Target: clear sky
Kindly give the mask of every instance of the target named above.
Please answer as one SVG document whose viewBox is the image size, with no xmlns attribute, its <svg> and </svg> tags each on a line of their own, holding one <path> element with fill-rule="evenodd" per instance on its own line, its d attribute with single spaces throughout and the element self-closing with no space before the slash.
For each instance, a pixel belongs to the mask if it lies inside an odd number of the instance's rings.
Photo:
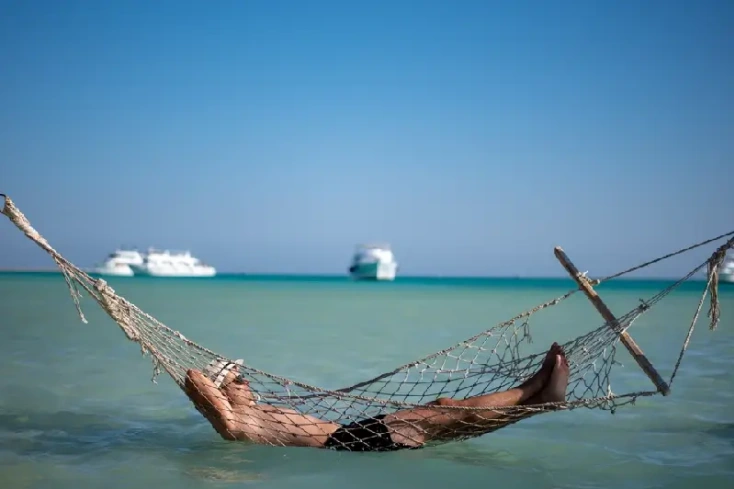
<svg viewBox="0 0 734 489">
<path fill-rule="evenodd" d="M 732 196 L 734 129 L 734 2 L 728 1 L 370 1 L 117 1 L 0 1 L 0 191 L 8 193 L 51 243 L 79 266 L 91 266 L 119 245 L 187 248 L 222 271 L 294 273 L 345 273 L 355 243 L 384 240 L 392 244 L 405 275 L 563 275 L 551 248 L 562 244 L 581 268 L 604 274 L 734 227 Z M 0 267 L 46 267 L 53 263 L 6 221 L 0 225 Z M 677 274 L 693 262 L 686 260 L 653 270 L 655 275 Z"/>
</svg>

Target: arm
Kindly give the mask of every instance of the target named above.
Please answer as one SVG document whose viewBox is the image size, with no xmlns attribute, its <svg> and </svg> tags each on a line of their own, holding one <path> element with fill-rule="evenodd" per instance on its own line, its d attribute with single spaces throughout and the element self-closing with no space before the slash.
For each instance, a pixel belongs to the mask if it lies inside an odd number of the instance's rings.
<svg viewBox="0 0 734 489">
<path fill-rule="evenodd" d="M 236 420 L 234 418 L 235 414 L 229 401 L 225 395 L 217 388 L 211 380 L 198 371 L 192 370 L 188 370 L 186 376 L 184 390 L 196 407 L 212 425 L 217 432 L 225 439 L 230 440 L 235 440 L 233 426 Z"/>
<path fill-rule="evenodd" d="M 234 382 L 234 375 L 228 376 L 219 389 L 208 377 L 197 371 L 191 370 L 187 372 L 186 392 L 197 407 L 222 437 L 228 440 L 247 440 L 259 443 L 290 446 L 323 446 L 329 434 L 338 429 L 339 425 L 300 413 L 294 410 L 277 408 L 264 403 L 257 405 L 252 392 L 246 384 Z"/>
</svg>

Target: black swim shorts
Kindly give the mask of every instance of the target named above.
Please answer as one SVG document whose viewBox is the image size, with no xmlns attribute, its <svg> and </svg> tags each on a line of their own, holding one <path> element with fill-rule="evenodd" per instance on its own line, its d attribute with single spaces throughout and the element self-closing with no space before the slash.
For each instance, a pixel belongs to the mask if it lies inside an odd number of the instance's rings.
<svg viewBox="0 0 734 489">
<path fill-rule="evenodd" d="M 377 416 L 342 426 L 329 436 L 325 444 L 325 448 L 336 450 L 353 451 L 393 451 L 402 449 L 413 448 L 406 445 L 393 442 L 388 428 L 383 421 L 384 415 Z"/>
</svg>

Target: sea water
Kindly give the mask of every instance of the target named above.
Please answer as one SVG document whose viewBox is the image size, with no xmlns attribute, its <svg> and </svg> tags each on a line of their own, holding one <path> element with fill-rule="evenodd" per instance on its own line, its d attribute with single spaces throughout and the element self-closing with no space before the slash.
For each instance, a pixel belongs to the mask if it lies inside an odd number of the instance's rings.
<svg viewBox="0 0 734 489">
<path fill-rule="evenodd" d="M 644 398 L 614 413 L 584 409 L 545 414 L 473 440 L 420 450 L 389 453 L 350 453 L 260 446 L 222 441 L 169 378 L 162 376 L 152 383 L 152 364 L 90 298 L 81 302 L 89 324 L 81 323 L 60 274 L 1 274 L 0 289 L 0 488 L 192 488 L 256 486 L 266 488 L 436 488 L 453 487 L 584 488 L 731 487 L 734 471 L 734 287 L 720 286 L 721 320 L 718 329 L 711 333 L 706 322 L 707 305 L 668 397 Z M 222 277 L 215 279 L 167 279 L 109 278 L 109 283 L 120 293 L 169 326 L 210 349 L 268 371 L 311 384 L 338 389 L 456 343 L 572 288 L 570 280 L 472 279 L 399 279 L 393 283 L 360 283 L 340 278 L 270 277 Z M 698 302 L 703 283 L 685 284 L 636 321 L 630 332 L 666 380 L 670 375 Z M 602 319 L 580 293 L 532 318 L 533 348 L 544 349 L 554 341 L 563 342 L 601 325 Z M 612 310 L 621 315 L 669 283 L 631 280 L 602 285 L 598 289 Z M 615 393 L 653 388 L 624 350 L 619 352 L 620 368 L 611 381 Z"/>
</svg>

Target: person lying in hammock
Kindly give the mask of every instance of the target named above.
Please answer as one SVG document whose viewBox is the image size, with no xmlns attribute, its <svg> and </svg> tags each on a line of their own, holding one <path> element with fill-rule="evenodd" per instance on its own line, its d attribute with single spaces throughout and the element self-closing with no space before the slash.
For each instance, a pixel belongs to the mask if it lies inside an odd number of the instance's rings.
<svg viewBox="0 0 734 489">
<path fill-rule="evenodd" d="M 465 434 L 479 434 L 498 429 L 508 424 L 516 422 L 519 418 L 509 419 L 502 412 L 452 409 L 441 409 L 435 406 L 489 407 L 505 407 L 564 401 L 569 378 L 569 367 L 561 347 L 555 342 L 547 353 L 542 365 L 534 375 L 523 383 L 506 391 L 462 399 L 440 398 L 420 407 L 406 409 L 345 425 L 323 420 L 291 410 L 257 402 L 257 398 L 250 389 L 247 381 L 230 370 L 219 387 L 207 376 L 197 370 L 188 370 L 185 382 L 185 391 L 196 407 L 209 421 L 222 438 L 228 440 L 249 441 L 270 445 L 325 448 L 354 451 L 384 451 L 408 448 L 418 448 L 431 441 L 446 440 Z M 520 419 L 530 416 L 524 413 Z"/>
</svg>

